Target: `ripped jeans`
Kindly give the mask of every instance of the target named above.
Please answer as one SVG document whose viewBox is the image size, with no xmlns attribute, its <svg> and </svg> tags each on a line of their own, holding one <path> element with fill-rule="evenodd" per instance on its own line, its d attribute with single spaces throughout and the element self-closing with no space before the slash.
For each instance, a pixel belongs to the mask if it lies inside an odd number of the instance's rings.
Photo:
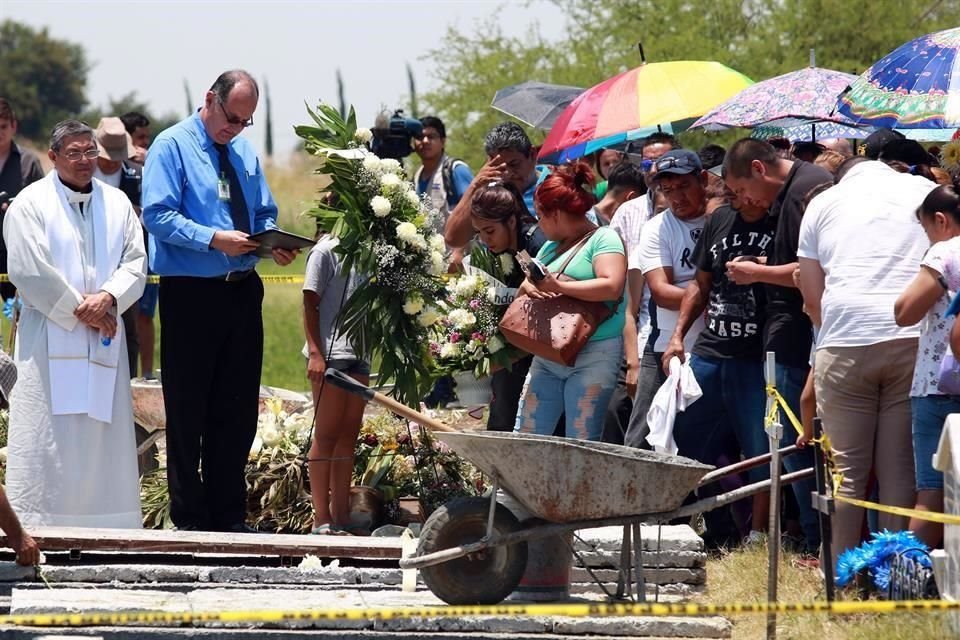
<svg viewBox="0 0 960 640">
<path fill-rule="evenodd" d="M 524 385 L 514 431 L 540 435 L 553 435 L 560 415 L 565 414 L 567 437 L 593 441 L 601 440 L 608 403 L 616 387 L 618 373 L 623 351 L 622 337 L 618 337 L 588 342 L 580 352 L 574 366 L 567 366 L 549 361 L 539 357 L 534 358 Z"/>
</svg>

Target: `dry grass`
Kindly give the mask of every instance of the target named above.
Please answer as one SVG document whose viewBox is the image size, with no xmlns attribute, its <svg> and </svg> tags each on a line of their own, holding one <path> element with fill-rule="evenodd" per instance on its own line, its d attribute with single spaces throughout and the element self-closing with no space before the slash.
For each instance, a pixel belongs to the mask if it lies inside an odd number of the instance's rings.
<svg viewBox="0 0 960 640">
<path fill-rule="evenodd" d="M 782 640 L 940 640 L 950 637 L 944 614 L 911 614 L 867 615 L 832 617 L 822 614 L 778 615 L 777 638 Z M 713 603 L 766 602 L 767 564 L 767 549 L 763 547 L 730 552 L 707 562 L 707 592 L 701 600 Z M 823 583 L 818 570 L 797 568 L 792 563 L 798 556 L 785 553 L 781 561 L 778 600 L 785 603 L 802 603 L 825 600 Z M 734 627 L 732 638 L 736 640 L 752 640 L 765 637 L 766 619 L 764 615 L 733 616 Z M 840 594 L 845 599 L 854 599 L 855 593 L 847 591 Z"/>
</svg>

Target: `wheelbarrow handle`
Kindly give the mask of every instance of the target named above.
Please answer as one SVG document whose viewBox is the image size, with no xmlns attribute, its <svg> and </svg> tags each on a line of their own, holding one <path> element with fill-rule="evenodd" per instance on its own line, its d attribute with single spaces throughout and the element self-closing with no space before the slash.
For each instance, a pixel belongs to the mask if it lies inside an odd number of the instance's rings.
<svg viewBox="0 0 960 640">
<path fill-rule="evenodd" d="M 435 431 L 455 432 L 457 430 L 445 424 L 407 406 L 390 397 L 378 392 L 337 370 L 328 368 L 325 373 L 325 380 L 336 387 L 359 396 L 367 402 L 374 402 L 407 419 Z"/>
</svg>

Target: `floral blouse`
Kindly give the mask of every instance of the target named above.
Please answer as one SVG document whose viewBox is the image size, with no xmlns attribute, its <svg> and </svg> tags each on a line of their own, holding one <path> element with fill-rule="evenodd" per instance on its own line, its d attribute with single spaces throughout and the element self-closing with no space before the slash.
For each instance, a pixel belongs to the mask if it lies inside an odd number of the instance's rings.
<svg viewBox="0 0 960 640">
<path fill-rule="evenodd" d="M 921 264 L 941 275 L 949 290 L 945 291 L 921 322 L 921 334 L 910 397 L 921 397 L 929 395 L 940 395 L 938 388 L 939 374 L 942 361 L 949 348 L 949 335 L 954 319 L 945 317 L 945 313 L 953 296 L 960 288 L 960 236 L 932 245 L 924 257 Z"/>
</svg>

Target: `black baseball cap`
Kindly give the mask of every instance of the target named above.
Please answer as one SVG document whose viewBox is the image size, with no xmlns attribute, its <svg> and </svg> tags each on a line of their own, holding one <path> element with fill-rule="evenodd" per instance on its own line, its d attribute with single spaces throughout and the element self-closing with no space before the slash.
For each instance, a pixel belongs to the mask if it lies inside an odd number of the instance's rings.
<svg viewBox="0 0 960 640">
<path fill-rule="evenodd" d="M 898 132 L 888 128 L 879 128 L 868 136 L 864 141 L 859 151 L 859 155 L 863 155 L 872 160 L 877 160 L 885 146 L 891 141 L 905 139 L 904 135 Z"/>
</svg>

